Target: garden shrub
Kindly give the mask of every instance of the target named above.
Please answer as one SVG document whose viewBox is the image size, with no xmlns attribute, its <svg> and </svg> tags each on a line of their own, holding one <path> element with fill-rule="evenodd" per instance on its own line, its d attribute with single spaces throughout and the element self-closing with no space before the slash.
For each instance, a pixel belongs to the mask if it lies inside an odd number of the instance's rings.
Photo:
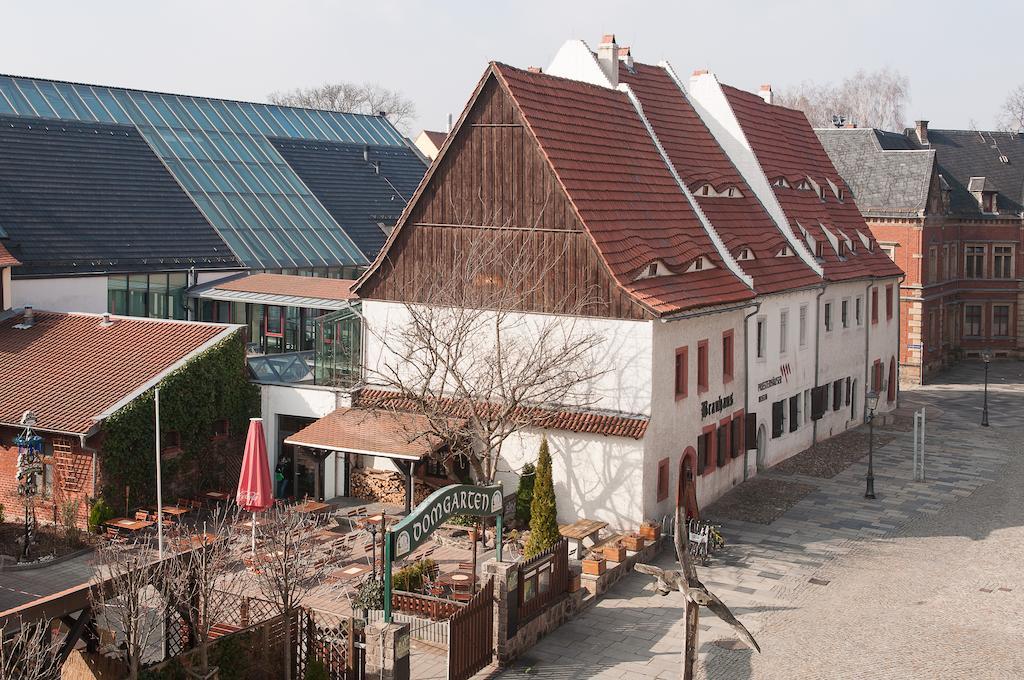
<svg viewBox="0 0 1024 680">
<path fill-rule="evenodd" d="M 541 553 L 556 544 L 560 539 L 557 521 L 557 510 L 552 477 L 552 463 L 546 436 L 541 441 L 536 470 L 536 475 L 531 506 L 530 535 L 524 549 L 524 558 L 528 559 Z"/>
<path fill-rule="evenodd" d="M 98 498 L 89 510 L 88 525 L 89 531 L 93 533 L 97 533 L 104 522 L 114 517 L 116 512 L 109 506 L 103 498 Z"/>
<path fill-rule="evenodd" d="M 410 592 L 420 591 L 423 588 L 424 578 L 427 572 L 437 564 L 434 560 L 428 559 L 423 559 L 394 573 L 392 577 L 392 589 Z"/>
</svg>

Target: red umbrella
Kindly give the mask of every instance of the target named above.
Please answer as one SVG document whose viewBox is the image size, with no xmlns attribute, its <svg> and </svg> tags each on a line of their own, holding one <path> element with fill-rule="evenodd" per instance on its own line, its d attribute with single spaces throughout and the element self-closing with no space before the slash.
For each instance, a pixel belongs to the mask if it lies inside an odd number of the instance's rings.
<svg viewBox="0 0 1024 680">
<path fill-rule="evenodd" d="M 274 502 L 266 443 L 261 418 L 251 418 L 244 451 L 244 455 L 236 499 L 238 505 L 245 510 L 253 513 L 253 551 L 255 551 L 255 513 L 269 508 Z"/>
</svg>

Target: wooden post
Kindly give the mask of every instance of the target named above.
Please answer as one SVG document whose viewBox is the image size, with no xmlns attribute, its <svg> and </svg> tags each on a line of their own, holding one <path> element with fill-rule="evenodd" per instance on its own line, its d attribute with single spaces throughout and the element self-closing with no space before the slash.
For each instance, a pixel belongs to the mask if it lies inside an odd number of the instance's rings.
<svg viewBox="0 0 1024 680">
<path fill-rule="evenodd" d="M 355 638 L 354 617 L 350 616 L 348 620 L 348 629 L 346 659 L 346 676 L 355 677 L 357 666 L 355 657 L 356 653 Z"/>
<path fill-rule="evenodd" d="M 682 676 L 683 680 L 693 680 L 698 653 L 699 643 L 698 637 L 699 631 L 699 615 L 700 605 L 684 597 L 684 616 L 685 622 L 684 637 L 685 641 L 683 651 L 683 671 Z"/>
</svg>

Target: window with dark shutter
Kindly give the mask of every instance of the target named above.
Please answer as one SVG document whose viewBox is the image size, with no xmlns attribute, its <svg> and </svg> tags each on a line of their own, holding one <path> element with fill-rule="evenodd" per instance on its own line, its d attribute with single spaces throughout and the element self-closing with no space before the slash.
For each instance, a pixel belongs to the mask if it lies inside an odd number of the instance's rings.
<svg viewBox="0 0 1024 680">
<path fill-rule="evenodd" d="M 669 458 L 663 458 L 658 465 L 657 492 L 657 501 L 663 501 L 668 497 L 669 489 Z"/>
<path fill-rule="evenodd" d="M 707 450 L 708 446 L 709 434 L 705 433 L 698 438 L 697 455 L 697 474 L 704 474 L 707 464 Z"/>
<path fill-rule="evenodd" d="M 845 405 L 849 406 L 851 404 L 852 392 L 851 378 L 847 377 L 845 380 Z"/>
<path fill-rule="evenodd" d="M 745 432 L 744 443 L 747 450 L 751 450 L 756 449 L 757 443 L 757 418 L 756 413 L 750 413 L 745 415 Z"/>
<path fill-rule="evenodd" d="M 738 457 L 742 450 L 744 420 L 742 417 L 735 417 L 731 422 L 731 449 L 730 453 L 732 458 Z"/>
<path fill-rule="evenodd" d="M 728 462 L 729 436 L 729 424 L 725 423 L 719 427 L 717 435 L 717 466 L 722 467 Z"/>
<path fill-rule="evenodd" d="M 840 379 L 833 382 L 833 402 L 832 407 L 834 411 L 838 411 L 842 407 L 843 391 L 843 386 L 844 380 Z"/>
<path fill-rule="evenodd" d="M 789 431 L 793 432 L 797 431 L 799 424 L 799 395 L 794 395 L 789 400 L 790 420 Z"/>
<path fill-rule="evenodd" d="M 811 416 L 812 420 L 818 420 L 822 418 L 827 408 L 827 385 L 825 386 L 819 386 L 812 389 L 811 398 L 812 403 L 811 408 Z"/>
<path fill-rule="evenodd" d="M 772 404 L 772 438 L 779 438 L 783 433 L 784 407 L 785 401 L 779 401 Z"/>
</svg>

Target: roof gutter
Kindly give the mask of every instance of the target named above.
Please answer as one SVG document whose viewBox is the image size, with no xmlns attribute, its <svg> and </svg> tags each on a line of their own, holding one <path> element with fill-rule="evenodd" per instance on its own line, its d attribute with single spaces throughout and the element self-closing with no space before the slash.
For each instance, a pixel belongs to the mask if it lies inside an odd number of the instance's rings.
<svg viewBox="0 0 1024 680">
<path fill-rule="evenodd" d="M 820 300 L 826 290 L 827 284 L 822 283 L 816 296 L 815 335 L 815 355 L 814 386 L 816 389 L 819 385 L 820 371 L 820 343 L 822 331 L 821 326 L 821 305 Z M 819 420 L 812 419 L 812 445 L 817 443 L 818 426 Z"/>
<path fill-rule="evenodd" d="M 740 303 L 717 307 L 707 307 L 691 311 L 676 313 L 664 316 L 658 317 L 659 320 L 665 323 L 699 317 L 702 316 L 746 309 L 752 305 L 759 305 L 762 303 L 751 300 Z"/>
</svg>

